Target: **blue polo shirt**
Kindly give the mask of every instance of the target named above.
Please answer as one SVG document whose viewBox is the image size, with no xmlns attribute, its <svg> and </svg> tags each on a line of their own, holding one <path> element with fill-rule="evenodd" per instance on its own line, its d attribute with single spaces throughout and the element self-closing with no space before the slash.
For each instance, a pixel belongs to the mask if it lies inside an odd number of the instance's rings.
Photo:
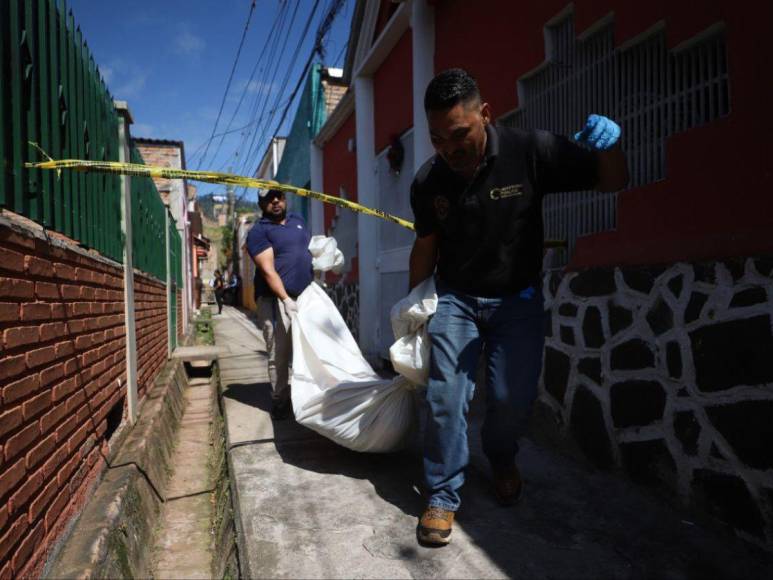
<svg viewBox="0 0 773 580">
<path fill-rule="evenodd" d="M 253 258 L 270 247 L 273 247 L 275 268 L 283 283 L 288 294 L 296 298 L 313 280 L 312 257 L 308 249 L 311 236 L 302 218 L 295 214 L 288 213 L 284 224 L 276 223 L 264 217 L 251 228 L 248 234 L 246 244 L 248 253 Z M 254 284 L 256 297 L 275 295 L 268 286 L 260 271 L 256 269 Z"/>
</svg>

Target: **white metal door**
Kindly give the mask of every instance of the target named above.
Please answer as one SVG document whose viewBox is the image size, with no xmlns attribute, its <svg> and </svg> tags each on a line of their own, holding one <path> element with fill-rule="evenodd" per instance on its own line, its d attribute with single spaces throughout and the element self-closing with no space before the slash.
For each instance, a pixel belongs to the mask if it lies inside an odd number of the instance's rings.
<svg viewBox="0 0 773 580">
<path fill-rule="evenodd" d="M 388 350 L 394 340 L 389 317 L 391 307 L 408 293 L 408 268 L 410 251 L 414 238 L 414 232 L 390 222 L 379 220 L 378 224 L 379 230 L 376 270 L 378 277 L 378 304 L 372 309 L 367 305 L 360 304 L 360 316 L 378 316 L 377 335 L 380 355 L 384 358 L 388 358 Z M 413 217 L 410 205 L 410 186 L 414 175 L 413 160 L 413 130 L 409 130 L 400 138 L 404 151 L 403 162 L 398 174 L 390 169 L 386 150 L 376 158 L 377 207 L 384 211 L 412 221 Z"/>
</svg>

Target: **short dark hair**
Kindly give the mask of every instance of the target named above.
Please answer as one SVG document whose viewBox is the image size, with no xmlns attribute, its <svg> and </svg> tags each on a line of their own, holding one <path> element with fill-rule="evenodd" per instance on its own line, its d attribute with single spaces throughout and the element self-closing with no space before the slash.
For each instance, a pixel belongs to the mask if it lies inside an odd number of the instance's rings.
<svg viewBox="0 0 773 580">
<path fill-rule="evenodd" d="M 474 78 L 466 71 L 460 68 L 451 68 L 441 72 L 432 79 L 426 89 L 424 101 L 425 111 L 438 111 L 450 109 L 459 103 L 467 103 L 481 98 L 478 86 Z"/>
</svg>

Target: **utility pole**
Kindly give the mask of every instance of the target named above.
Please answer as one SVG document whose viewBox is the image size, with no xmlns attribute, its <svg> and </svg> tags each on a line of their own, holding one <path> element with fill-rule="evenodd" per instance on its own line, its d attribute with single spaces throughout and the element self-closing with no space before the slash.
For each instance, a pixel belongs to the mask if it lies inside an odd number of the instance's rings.
<svg viewBox="0 0 773 580">
<path fill-rule="evenodd" d="M 227 192 L 227 222 L 226 220 L 227 225 L 233 228 L 234 226 L 235 200 L 235 195 L 234 188 L 232 184 L 228 184 L 226 188 Z"/>
<path fill-rule="evenodd" d="M 232 275 L 241 276 L 240 267 L 239 230 L 239 220 L 237 220 L 235 190 L 233 184 L 227 184 L 227 205 L 228 213 L 227 224 L 231 231 L 231 271 Z M 239 298 L 235 295 L 232 296 L 234 306 L 239 304 Z M 234 159 L 238 162 L 238 150 Z M 229 168 L 229 173 L 233 173 L 233 168 Z M 230 278 L 228 282 L 230 285 Z"/>
</svg>

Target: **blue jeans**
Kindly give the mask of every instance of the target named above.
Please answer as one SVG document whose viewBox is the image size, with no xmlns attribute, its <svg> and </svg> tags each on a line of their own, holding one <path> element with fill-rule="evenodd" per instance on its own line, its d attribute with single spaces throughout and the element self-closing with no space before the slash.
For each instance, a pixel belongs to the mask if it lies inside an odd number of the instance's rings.
<svg viewBox="0 0 773 580">
<path fill-rule="evenodd" d="M 482 432 L 483 450 L 494 470 L 511 466 L 518 450 L 517 439 L 526 427 L 531 407 L 536 397 L 544 343 L 544 319 L 542 292 L 529 288 L 520 293 L 496 298 L 475 297 L 450 290 L 438 284 L 438 309 L 430 321 L 428 331 L 431 338 L 431 363 L 427 392 L 428 414 L 425 431 L 424 452 L 424 471 L 427 488 L 430 493 L 429 505 L 456 511 L 460 504 L 459 490 L 464 482 L 464 472 L 469 460 L 466 416 L 474 393 L 476 372 L 481 350 L 485 353 L 486 369 L 486 411 Z"/>
</svg>

